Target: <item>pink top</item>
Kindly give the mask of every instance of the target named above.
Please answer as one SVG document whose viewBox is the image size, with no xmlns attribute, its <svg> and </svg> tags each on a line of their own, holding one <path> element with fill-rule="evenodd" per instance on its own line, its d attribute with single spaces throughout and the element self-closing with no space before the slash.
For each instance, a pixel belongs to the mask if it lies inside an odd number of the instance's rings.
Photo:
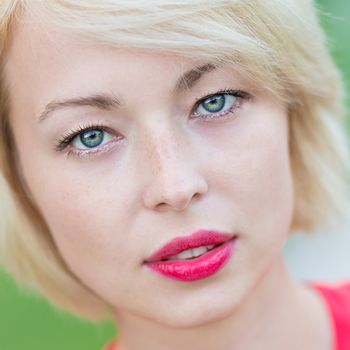
<svg viewBox="0 0 350 350">
<path fill-rule="evenodd" d="M 117 350 L 118 347 L 116 342 L 113 342 L 111 343 L 104 348 L 103 350 Z"/>
<path fill-rule="evenodd" d="M 333 350 L 350 350 L 350 282 L 348 282 L 335 286 L 317 283 L 312 283 L 311 287 L 318 291 L 321 296 L 324 300 L 328 308 L 329 314 L 331 318 L 334 337 L 334 341 Z M 118 350 L 117 342 L 113 342 L 107 346 L 104 350 Z"/>
<path fill-rule="evenodd" d="M 326 284 L 313 283 L 312 287 L 318 291 L 325 301 L 331 318 L 333 329 L 334 339 L 334 343 L 333 350 L 350 350 L 350 282 L 346 282 L 348 283 L 343 283 L 336 286 L 324 285 Z"/>
</svg>

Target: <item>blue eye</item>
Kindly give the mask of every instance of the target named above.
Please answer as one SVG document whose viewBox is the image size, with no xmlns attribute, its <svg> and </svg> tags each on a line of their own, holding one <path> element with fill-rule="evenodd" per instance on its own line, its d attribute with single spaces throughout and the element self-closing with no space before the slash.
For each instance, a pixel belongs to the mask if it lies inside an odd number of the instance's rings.
<svg viewBox="0 0 350 350">
<path fill-rule="evenodd" d="M 80 140 L 83 145 L 90 148 L 96 147 L 102 143 L 104 138 L 104 135 L 102 130 L 91 130 L 79 135 L 80 136 Z"/>
<path fill-rule="evenodd" d="M 80 149 L 90 149 L 95 148 L 113 139 L 112 135 L 111 135 L 105 131 L 100 129 L 91 129 L 93 130 L 88 130 L 79 134 L 72 140 L 72 144 L 75 148 Z"/>
<path fill-rule="evenodd" d="M 213 95 L 201 101 L 195 111 L 195 116 L 214 116 L 218 114 L 223 115 L 221 114 L 226 114 L 232 111 L 235 106 L 237 102 L 237 97 L 232 94 L 226 93 L 219 94 Z"/>
</svg>

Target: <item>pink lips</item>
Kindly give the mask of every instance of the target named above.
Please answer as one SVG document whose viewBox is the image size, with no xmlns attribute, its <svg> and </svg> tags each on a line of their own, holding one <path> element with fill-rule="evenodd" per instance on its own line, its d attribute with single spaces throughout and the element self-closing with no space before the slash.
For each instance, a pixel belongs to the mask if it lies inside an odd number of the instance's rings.
<svg viewBox="0 0 350 350">
<path fill-rule="evenodd" d="M 210 230 L 202 230 L 196 232 L 189 236 L 176 238 L 164 246 L 145 261 L 146 266 L 147 266 L 156 272 L 169 278 L 189 282 L 194 281 L 208 277 L 212 275 L 223 268 L 232 256 L 236 240 L 234 234 L 223 233 Z M 220 245 L 196 258 L 185 260 L 171 260 L 165 261 L 163 260 L 178 254 L 186 250 L 210 245 Z"/>
</svg>

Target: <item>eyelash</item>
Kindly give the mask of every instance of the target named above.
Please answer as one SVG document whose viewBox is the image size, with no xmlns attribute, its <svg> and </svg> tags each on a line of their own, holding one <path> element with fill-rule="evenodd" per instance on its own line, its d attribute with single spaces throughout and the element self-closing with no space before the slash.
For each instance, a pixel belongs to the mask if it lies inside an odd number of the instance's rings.
<svg viewBox="0 0 350 350">
<path fill-rule="evenodd" d="M 93 123 L 92 122 L 86 125 L 81 125 L 76 128 L 69 131 L 63 135 L 59 138 L 55 147 L 56 151 L 61 151 L 68 147 L 74 139 L 74 138 L 80 134 L 88 131 L 97 129 L 105 131 L 107 131 L 107 129 L 101 122 Z"/>
<path fill-rule="evenodd" d="M 241 90 L 221 89 L 212 93 L 208 92 L 206 95 L 196 99 L 195 105 L 191 111 L 191 119 L 195 119 L 198 118 L 205 121 L 209 121 L 215 119 L 222 118 L 236 111 L 241 105 L 243 100 L 246 100 L 252 97 L 249 93 Z M 69 131 L 60 137 L 57 141 L 55 148 L 56 151 L 62 151 L 69 147 L 75 138 L 81 134 L 94 130 L 99 130 L 110 133 L 115 133 L 113 130 L 107 127 L 101 122 L 91 122 L 87 124 L 78 126 L 78 127 Z M 194 112 L 204 101 L 211 97 L 217 96 L 218 95 L 231 95 L 238 100 L 234 102 L 233 106 L 226 110 L 215 113 L 210 113 L 207 115 L 199 115 Z M 92 155 L 96 153 L 100 153 L 103 146 L 85 150 L 69 150 L 68 155 L 72 154 L 80 157 Z"/>
<path fill-rule="evenodd" d="M 209 98 L 219 95 L 231 95 L 238 99 L 229 109 L 225 111 L 221 111 L 217 113 L 212 113 L 205 116 L 198 115 L 192 112 L 191 113 L 195 118 L 199 118 L 202 120 L 211 120 L 217 118 L 222 118 L 227 115 L 233 112 L 241 106 L 243 100 L 247 100 L 252 97 L 249 93 L 241 90 L 233 90 L 229 88 L 225 89 L 221 89 L 217 91 L 213 92 L 209 92 L 203 97 L 196 99 L 196 102 L 192 111 L 197 109 L 200 105 L 202 103 Z"/>
</svg>

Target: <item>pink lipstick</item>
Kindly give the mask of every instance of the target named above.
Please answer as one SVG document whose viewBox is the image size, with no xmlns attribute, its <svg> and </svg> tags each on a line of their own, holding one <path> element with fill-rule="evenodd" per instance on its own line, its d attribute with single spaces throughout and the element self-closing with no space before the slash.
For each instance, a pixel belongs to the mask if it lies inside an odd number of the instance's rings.
<svg viewBox="0 0 350 350">
<path fill-rule="evenodd" d="M 227 264 L 233 253 L 237 236 L 231 234 L 219 232 L 211 230 L 200 230 L 186 237 L 179 237 L 174 239 L 168 243 L 146 260 L 145 264 L 154 271 L 164 276 L 169 278 L 186 282 L 190 282 L 206 278 L 214 274 L 223 268 Z"/>
</svg>

